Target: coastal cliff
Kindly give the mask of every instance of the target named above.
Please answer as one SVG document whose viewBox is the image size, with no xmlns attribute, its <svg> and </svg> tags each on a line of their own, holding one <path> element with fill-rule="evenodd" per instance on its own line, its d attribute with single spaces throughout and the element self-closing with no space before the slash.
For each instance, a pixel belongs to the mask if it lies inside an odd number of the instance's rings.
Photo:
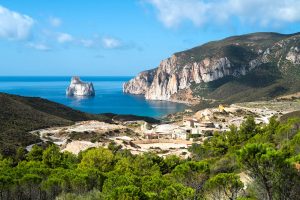
<svg viewBox="0 0 300 200">
<path fill-rule="evenodd" d="M 166 59 L 161 62 L 158 67 L 152 70 L 144 71 L 128 82 L 123 85 L 123 91 L 127 93 L 144 95 L 146 99 L 155 100 L 183 101 L 190 102 L 198 98 L 202 98 L 203 96 L 196 94 L 194 90 L 195 86 L 216 81 L 228 77 L 237 78 L 242 77 L 262 66 L 269 65 L 273 65 L 269 70 L 277 70 L 280 75 L 287 74 L 293 67 L 299 69 L 300 59 L 300 34 L 293 34 L 287 35 L 275 33 L 254 33 L 246 35 L 230 37 L 219 41 L 210 42 L 195 48 L 185 51 L 177 53 Z"/>
</svg>

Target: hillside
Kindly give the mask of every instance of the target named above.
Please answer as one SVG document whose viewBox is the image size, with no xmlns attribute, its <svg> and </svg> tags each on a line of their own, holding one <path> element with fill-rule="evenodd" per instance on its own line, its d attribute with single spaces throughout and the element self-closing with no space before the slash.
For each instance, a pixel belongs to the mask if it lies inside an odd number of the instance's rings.
<svg viewBox="0 0 300 200">
<path fill-rule="evenodd" d="M 128 93 L 145 95 L 147 99 L 159 100 L 182 101 L 195 103 L 199 103 L 201 99 L 212 99 L 218 102 L 232 103 L 242 101 L 249 101 L 267 99 L 271 99 L 278 96 L 295 92 L 300 91 L 300 34 L 258 33 L 230 37 L 222 40 L 210 42 L 188 50 L 176 53 L 170 58 L 163 60 L 157 68 L 140 73 L 137 77 L 124 84 L 124 92 Z"/>
<path fill-rule="evenodd" d="M 299 130 L 300 124 L 300 118 L 291 118 L 284 122 L 278 122 L 273 117 L 268 125 L 256 124 L 253 117 L 248 117 L 238 128 L 232 125 L 230 130 L 222 133 L 216 133 L 202 143 L 194 143 L 186 150 L 190 153 L 188 157 L 174 155 L 158 156 L 155 151 L 136 154 L 116 143 L 110 143 L 107 148 L 102 146 L 90 148 L 75 155 L 67 151 L 62 151 L 57 145 L 51 145 L 45 149 L 36 146 L 28 153 L 24 152 L 4 158 L 0 157 L 1 182 L 2 186 L 0 200 L 34 199 L 39 200 L 85 200 L 89 199 L 106 200 L 124 199 L 159 200 L 184 200 L 201 199 L 210 200 L 214 199 L 231 200 L 277 200 L 282 199 L 299 200 L 300 186 L 300 134 Z"/>
<path fill-rule="evenodd" d="M 18 146 L 26 146 L 30 144 L 38 142 L 40 139 L 33 135 L 28 133 L 29 131 L 56 126 L 64 126 L 73 124 L 79 121 L 95 120 L 102 121 L 109 123 L 121 122 L 126 121 L 143 120 L 150 123 L 157 123 L 159 120 L 149 117 L 130 115 L 120 115 L 111 113 L 93 114 L 85 113 L 71 108 L 45 99 L 34 97 L 26 97 L 1 93 L 0 94 L 0 153 L 9 154 L 13 153 Z"/>
<path fill-rule="evenodd" d="M 84 113 L 70 108 L 60 104 L 49 101 L 44 99 L 32 97 L 25 97 L 0 93 L 0 142 L 1 152 L 8 153 L 14 150 L 17 146 L 23 146 L 35 142 L 39 140 L 38 138 L 26 132 L 37 129 L 55 126 L 59 126 L 68 125 L 72 124 L 77 121 L 92 120 L 92 119 L 99 120 L 104 120 L 109 121 L 109 118 L 101 115 L 93 115 Z"/>
</svg>

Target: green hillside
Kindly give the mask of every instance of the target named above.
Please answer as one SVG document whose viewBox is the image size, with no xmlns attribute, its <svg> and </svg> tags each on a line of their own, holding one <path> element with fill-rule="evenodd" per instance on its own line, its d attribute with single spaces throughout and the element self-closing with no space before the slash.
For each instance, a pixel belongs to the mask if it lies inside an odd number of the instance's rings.
<svg viewBox="0 0 300 200">
<path fill-rule="evenodd" d="M 300 91 L 300 73 L 298 78 L 292 78 L 289 76 L 282 76 L 277 69 L 269 65 L 264 65 L 250 72 L 244 76 L 238 77 L 233 77 L 231 76 L 207 83 L 195 84 L 191 87 L 195 95 L 198 96 L 204 97 L 208 99 L 215 99 L 217 103 L 229 103 L 242 102 L 264 100 L 270 100 L 276 97 L 281 95 L 294 93 Z"/>
<path fill-rule="evenodd" d="M 276 42 L 293 37 L 298 37 L 300 33 L 290 34 L 284 34 L 269 32 L 257 32 L 259 33 L 254 33 L 236 36 L 229 37 L 221 40 L 213 41 L 204 44 L 181 52 L 175 53 L 176 56 L 181 58 L 183 62 L 182 64 L 190 62 L 198 62 L 204 59 L 204 58 L 216 56 L 221 58 L 222 57 L 228 57 L 232 63 L 239 65 L 242 64 L 247 64 L 249 61 L 257 56 L 259 50 L 265 51 L 268 48 L 272 47 Z"/>
<path fill-rule="evenodd" d="M 94 120 L 103 121 L 110 123 L 114 123 L 116 121 L 124 121 L 143 120 L 152 123 L 157 123 L 159 120 L 149 117 L 130 115 L 119 115 L 110 113 L 98 114 L 88 114 L 54 102 L 45 99 L 34 97 L 26 97 L 1 93 L 0 94 L 0 153 L 13 154 L 17 147 L 26 146 L 30 144 L 40 142 L 38 137 L 28 133 L 29 131 L 39 129 L 56 126 L 64 126 L 73 124 L 78 121 Z"/>
<path fill-rule="evenodd" d="M 63 105 L 39 98 L 29 97 L 25 97 L 0 93 L 0 152 L 7 154 L 13 153 L 18 146 L 25 146 L 39 141 L 39 138 L 28 133 L 28 131 L 55 126 L 59 126 L 70 125 L 77 121 L 92 120 L 111 121 L 108 117 L 100 115 L 93 115 L 84 113 L 70 108 Z"/>
<path fill-rule="evenodd" d="M 300 65 L 297 60 L 293 62 L 287 59 L 291 49 L 300 48 L 300 37 L 299 33 L 285 35 L 276 33 L 254 33 L 245 35 L 231 37 L 221 40 L 207 43 L 203 45 L 177 54 L 184 62 L 188 62 L 199 61 L 205 58 L 214 56 L 217 57 L 226 57 L 234 67 L 239 68 L 246 65 L 246 75 L 228 76 L 211 82 L 194 84 L 193 82 L 191 88 L 195 96 L 203 97 L 206 99 L 214 99 L 216 103 L 230 103 L 263 100 L 269 100 L 281 95 L 294 93 L 300 91 Z M 253 69 L 249 70 L 249 63 L 254 60 L 261 63 Z M 298 50 L 296 50 L 296 56 Z"/>
</svg>

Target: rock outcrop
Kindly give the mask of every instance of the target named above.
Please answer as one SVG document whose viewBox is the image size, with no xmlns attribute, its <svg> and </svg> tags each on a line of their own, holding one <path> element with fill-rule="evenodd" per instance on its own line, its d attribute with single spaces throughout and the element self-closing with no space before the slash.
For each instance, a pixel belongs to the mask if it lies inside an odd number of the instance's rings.
<svg viewBox="0 0 300 200">
<path fill-rule="evenodd" d="M 299 54 L 300 43 L 299 34 L 286 35 L 274 33 L 256 33 L 252 34 L 232 37 L 222 40 L 208 43 L 198 47 L 182 52 L 176 53 L 171 57 L 162 61 L 157 68 L 140 73 L 134 78 L 123 85 L 123 91 L 127 93 L 144 95 L 146 99 L 157 100 L 167 100 L 176 101 L 177 94 L 181 94 L 180 97 L 182 101 L 182 91 L 190 91 L 193 85 L 198 84 L 211 82 L 228 76 L 235 77 L 240 77 L 255 69 L 263 64 L 273 62 L 280 67 L 282 63 L 290 62 L 293 64 L 300 64 L 300 52 Z M 291 43 L 295 46 L 290 47 Z"/>
<path fill-rule="evenodd" d="M 137 94 L 135 95 L 145 94 L 148 89 L 153 81 L 154 76 L 156 72 L 156 69 L 152 70 L 150 70 L 142 72 L 137 76 L 133 79 L 132 79 L 128 82 L 123 84 L 123 91 L 126 93 Z"/>
<path fill-rule="evenodd" d="M 294 64 L 300 64 L 300 51 L 298 47 L 291 47 L 289 52 L 288 53 L 286 57 L 286 59 L 290 61 Z"/>
<path fill-rule="evenodd" d="M 207 58 L 199 62 L 190 63 L 185 65 L 181 67 L 180 63 L 175 55 L 170 58 L 161 62 L 161 63 L 157 70 L 152 82 L 146 91 L 145 94 L 146 99 L 161 100 L 169 100 L 173 94 L 177 93 L 180 90 L 185 89 L 190 87 L 192 83 L 196 83 L 207 82 L 215 80 L 228 75 L 241 74 L 245 74 L 245 70 L 244 67 L 232 70 L 230 61 L 226 58 Z"/>
<path fill-rule="evenodd" d="M 93 83 L 86 83 L 82 81 L 81 81 L 79 77 L 75 76 L 76 77 L 72 77 L 70 86 L 67 88 L 66 93 L 69 96 L 93 96 L 95 95 L 95 91 L 93 85 Z"/>
</svg>

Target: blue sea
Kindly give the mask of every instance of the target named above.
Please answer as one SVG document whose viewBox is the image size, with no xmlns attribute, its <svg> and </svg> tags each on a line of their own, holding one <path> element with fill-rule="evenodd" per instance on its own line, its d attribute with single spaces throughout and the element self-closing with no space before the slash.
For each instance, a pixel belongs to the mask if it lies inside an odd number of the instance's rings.
<svg viewBox="0 0 300 200">
<path fill-rule="evenodd" d="M 181 104 L 163 101 L 153 101 L 145 100 L 143 96 L 124 94 L 122 91 L 122 84 L 133 77 L 81 77 L 81 80 L 89 82 L 93 82 L 96 94 L 96 97 L 85 98 L 67 97 L 65 93 L 66 89 L 70 83 L 71 77 L 40 77 L 0 77 L 0 92 L 25 96 L 37 97 L 41 97 L 85 112 L 98 114 L 103 113 L 131 114 L 145 116 L 156 117 L 160 117 L 170 113 L 184 110 L 186 106 Z"/>
</svg>

